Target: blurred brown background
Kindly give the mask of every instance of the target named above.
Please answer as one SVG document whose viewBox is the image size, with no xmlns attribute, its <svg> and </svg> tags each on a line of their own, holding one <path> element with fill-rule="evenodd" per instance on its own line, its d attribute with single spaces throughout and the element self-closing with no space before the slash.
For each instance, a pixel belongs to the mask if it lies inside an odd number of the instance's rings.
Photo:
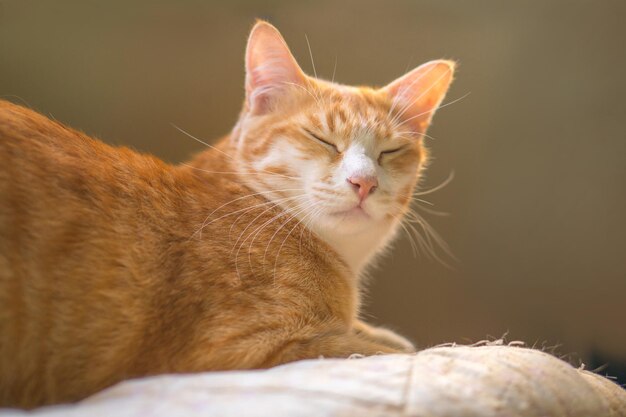
<svg viewBox="0 0 626 417">
<path fill-rule="evenodd" d="M 435 158 L 425 185 L 436 186 L 453 170 L 457 176 L 451 184 L 427 198 L 450 217 L 427 216 L 460 259 L 455 271 L 423 258 L 414 258 L 405 237 L 380 263 L 371 287 L 367 311 L 374 322 L 387 324 L 413 338 L 422 347 L 448 341 L 469 342 L 509 332 L 509 339 L 549 345 L 561 344 L 558 353 L 576 353 L 589 363 L 592 354 L 626 361 L 626 262 L 625 258 L 626 206 L 626 52 L 626 3 L 622 0 L 525 2 L 428 0 L 414 1 L 286 1 L 166 1 L 0 0 L 0 97 L 24 104 L 113 144 L 124 144 L 178 163 L 203 147 L 175 130 L 171 123 L 209 141 L 227 133 L 236 119 L 243 96 L 243 56 L 247 34 L 255 17 L 267 18 L 281 30 L 304 69 L 312 74 L 305 37 L 309 38 L 318 74 L 330 79 L 337 58 L 336 81 L 349 84 L 385 84 L 412 67 L 432 58 L 454 58 L 461 64 L 448 101 L 471 92 L 469 96 L 437 113 L 430 143 Z"/>
</svg>

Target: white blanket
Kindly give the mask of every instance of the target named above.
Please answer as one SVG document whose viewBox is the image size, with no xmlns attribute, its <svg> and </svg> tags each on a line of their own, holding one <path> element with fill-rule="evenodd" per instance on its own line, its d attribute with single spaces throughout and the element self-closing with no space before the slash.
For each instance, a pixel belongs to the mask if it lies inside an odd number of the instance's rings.
<svg viewBox="0 0 626 417">
<path fill-rule="evenodd" d="M 291 416 L 313 417 L 334 416 L 401 416 L 458 417 L 464 416 L 499 417 L 541 416 L 600 417 L 626 416 L 626 391 L 607 379 L 574 367 L 541 351 L 511 346 L 489 345 L 476 347 L 460 346 L 438 347 L 425 350 L 413 355 L 391 355 L 343 360 L 327 359 L 301 361 L 266 370 L 159 376 L 123 382 L 77 404 L 48 407 L 36 410 L 31 414 L 38 417 L 104 416 L 109 417 L 172 417 L 219 416 L 238 417 L 251 416 L 268 417 Z M 13 410 L 2 410 L 0 416 L 23 416 L 30 413 Z"/>
</svg>

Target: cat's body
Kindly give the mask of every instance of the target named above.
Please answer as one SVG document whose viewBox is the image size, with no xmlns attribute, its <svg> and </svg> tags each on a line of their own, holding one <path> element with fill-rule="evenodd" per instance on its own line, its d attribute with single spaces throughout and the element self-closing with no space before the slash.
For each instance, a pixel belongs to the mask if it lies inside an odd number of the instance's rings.
<svg viewBox="0 0 626 417">
<path fill-rule="evenodd" d="M 393 116 L 394 97 L 387 90 L 355 89 L 313 81 L 277 100 L 265 83 L 248 76 L 248 101 L 233 134 L 186 165 L 173 166 L 127 149 L 110 147 L 24 108 L 0 101 L 0 405 L 25 407 L 80 399 L 122 379 L 159 373 L 266 367 L 302 358 L 345 357 L 353 353 L 370 354 L 411 350 L 410 344 L 395 334 L 359 323 L 359 275 L 372 256 L 391 239 L 410 200 L 425 154 L 419 135 L 403 142 L 401 153 L 387 172 L 378 172 L 375 184 L 361 174 L 374 165 L 364 159 L 369 151 L 354 151 L 350 141 L 361 132 L 393 131 L 393 124 L 367 122 Z M 343 201 L 343 194 L 357 198 L 329 222 L 322 223 L 325 204 L 302 200 L 311 187 L 334 198 L 327 201 Z M 348 177 L 348 191 L 332 189 L 331 174 L 314 173 L 321 180 L 311 185 L 292 182 L 304 176 L 298 167 L 310 175 L 322 162 L 336 169 L 352 169 L 360 175 L 339 173 L 341 188 Z M 267 44 L 267 37 L 280 36 L 271 26 L 260 22 L 251 36 L 247 60 L 249 74 L 254 74 L 254 43 Z M 330 144 L 301 136 L 314 128 L 316 132 L 338 132 Z M 374 214 L 388 192 L 398 207 Z M 444 88 L 429 104 L 437 107 L 451 79 L 451 66 Z M 386 190 L 406 172 L 401 185 L 396 195 Z M 305 133 L 293 125 L 306 119 Z M 289 154 L 285 160 L 278 164 L 275 156 Z M 360 115 L 355 124 L 350 110 Z M 289 149 L 277 139 L 290 142 Z M 317 112 L 322 104 L 324 116 Z"/>
<path fill-rule="evenodd" d="M 35 402 L 78 399 L 121 378 L 153 373 L 258 367 L 276 364 L 290 341 L 310 338 L 310 329 L 344 332 L 356 318 L 356 281 L 346 267 L 324 243 L 308 236 L 285 241 L 278 264 L 274 258 L 286 235 L 280 233 L 272 240 L 264 263 L 266 244 L 282 222 L 274 222 L 262 230 L 251 248 L 245 243 L 238 255 L 234 243 L 252 218 L 235 222 L 236 215 L 208 224 L 198 233 L 208 213 L 233 200 L 255 193 L 228 174 L 208 174 L 183 166 L 174 168 L 150 157 L 99 143 L 24 109 L 3 102 L 0 106 L 2 117 L 0 157 L 4 162 L 0 174 L 0 195 L 4 196 L 0 212 L 0 294 L 2 339 L 0 361 L 4 405 L 24 396 L 30 400 L 50 387 L 57 387 Z M 213 150 L 203 156 L 203 163 L 220 172 L 234 172 L 228 158 Z M 268 201 L 259 195 L 228 204 L 229 213 Z M 279 213 L 279 209 L 253 211 L 257 227 Z M 282 229 L 288 233 L 295 223 Z"/>
</svg>

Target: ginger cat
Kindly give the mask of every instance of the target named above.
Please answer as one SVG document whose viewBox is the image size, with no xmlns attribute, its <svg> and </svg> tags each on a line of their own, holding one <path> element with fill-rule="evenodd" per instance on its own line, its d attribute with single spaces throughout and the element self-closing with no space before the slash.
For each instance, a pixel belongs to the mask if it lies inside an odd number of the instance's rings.
<svg viewBox="0 0 626 417">
<path fill-rule="evenodd" d="M 371 327 L 359 320 L 359 276 L 372 257 L 391 242 L 406 213 L 427 156 L 422 139 L 453 78 L 454 62 L 439 60 L 422 65 L 383 88 L 350 87 L 307 76 L 300 69 L 279 32 L 267 22 L 257 22 L 250 35 L 246 55 L 246 96 L 241 115 L 231 134 L 187 164 L 171 166 L 155 158 L 126 149 L 109 146 L 29 110 L 7 102 L 0 101 L 0 406 L 28 407 L 79 400 L 121 380 L 154 374 L 268 367 L 299 359 L 413 351 L 410 342 L 388 330 Z"/>
</svg>

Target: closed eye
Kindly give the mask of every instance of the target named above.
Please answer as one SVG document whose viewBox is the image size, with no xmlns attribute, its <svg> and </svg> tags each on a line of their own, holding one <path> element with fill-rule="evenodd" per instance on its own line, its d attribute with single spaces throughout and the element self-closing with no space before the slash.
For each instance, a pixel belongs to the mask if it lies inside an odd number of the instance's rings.
<svg viewBox="0 0 626 417">
<path fill-rule="evenodd" d="M 383 156 L 390 155 L 397 153 L 401 151 L 406 147 L 404 146 L 400 146 L 402 147 L 387 150 L 380 153 L 378 159 L 378 163 L 381 164 Z"/>
<path fill-rule="evenodd" d="M 304 129 L 307 134 L 319 142 L 327 146 L 332 148 L 335 152 L 339 153 L 339 151 L 336 145 L 323 139 L 314 133 L 307 129 Z"/>
<path fill-rule="evenodd" d="M 404 148 L 405 147 L 399 147 L 399 148 L 383 151 L 382 150 L 381 155 L 383 155 L 392 154 L 398 152 Z"/>
</svg>

